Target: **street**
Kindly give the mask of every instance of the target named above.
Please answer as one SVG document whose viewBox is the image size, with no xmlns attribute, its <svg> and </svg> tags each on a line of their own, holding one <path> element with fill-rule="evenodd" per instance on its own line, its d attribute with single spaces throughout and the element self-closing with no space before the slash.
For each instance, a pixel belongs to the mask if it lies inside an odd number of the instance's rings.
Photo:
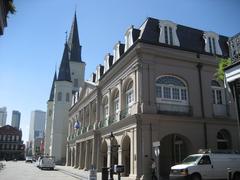
<svg viewBox="0 0 240 180">
<path fill-rule="evenodd" d="M 7 161 L 9 162 L 3 163 L 7 165 L 2 169 L 0 169 L 0 180 L 15 180 L 13 179 L 22 180 L 72 180 L 81 179 L 77 176 L 72 175 L 74 174 L 67 173 L 61 170 L 57 169 L 53 171 L 47 170 L 42 170 L 36 167 L 34 163 L 25 163 L 25 161 L 16 161 L 18 162 L 11 161 Z"/>
</svg>

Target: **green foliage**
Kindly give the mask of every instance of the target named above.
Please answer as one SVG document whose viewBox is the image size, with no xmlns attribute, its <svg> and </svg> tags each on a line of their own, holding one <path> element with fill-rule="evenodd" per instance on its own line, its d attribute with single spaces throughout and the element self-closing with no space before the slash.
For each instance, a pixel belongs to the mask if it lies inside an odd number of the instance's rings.
<svg viewBox="0 0 240 180">
<path fill-rule="evenodd" d="M 219 60 L 217 71 L 215 75 L 215 78 L 218 80 L 223 82 L 224 80 L 224 68 L 225 68 L 230 65 L 231 65 L 232 62 L 230 58 L 226 59 L 223 59 L 223 58 Z"/>
<path fill-rule="evenodd" d="M 13 0 L 9 0 L 7 6 L 9 7 L 7 7 L 9 12 L 12 14 L 14 14 L 16 12 L 16 8 L 12 1 Z"/>
</svg>

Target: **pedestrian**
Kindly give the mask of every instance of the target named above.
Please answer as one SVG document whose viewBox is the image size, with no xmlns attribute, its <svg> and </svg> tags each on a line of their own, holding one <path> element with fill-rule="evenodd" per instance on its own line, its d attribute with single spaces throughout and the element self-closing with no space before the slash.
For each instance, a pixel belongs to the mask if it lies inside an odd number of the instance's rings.
<svg viewBox="0 0 240 180">
<path fill-rule="evenodd" d="M 152 163 L 151 167 L 152 171 L 152 180 L 157 180 L 156 173 L 155 175 L 156 169 L 156 164 L 154 159 L 153 158 L 151 159 Z"/>
</svg>

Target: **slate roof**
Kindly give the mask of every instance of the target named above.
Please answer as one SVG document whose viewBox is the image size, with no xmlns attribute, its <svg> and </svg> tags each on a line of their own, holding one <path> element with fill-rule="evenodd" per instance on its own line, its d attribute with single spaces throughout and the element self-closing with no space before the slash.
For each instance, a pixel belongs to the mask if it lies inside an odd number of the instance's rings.
<svg viewBox="0 0 240 180">
<path fill-rule="evenodd" d="M 142 37 L 138 38 L 144 42 L 154 44 L 158 44 L 158 45 L 170 47 L 183 50 L 190 51 L 202 54 L 206 54 L 211 55 L 210 53 L 206 52 L 205 51 L 205 43 L 203 37 L 204 31 L 181 25 L 177 24 L 177 35 L 180 43 L 180 47 L 168 45 L 169 44 L 160 43 L 159 40 L 159 35 L 160 31 L 159 26 L 159 20 L 157 19 L 152 18 L 148 18 L 143 25 L 146 26 L 142 28 L 141 36 Z M 221 48 L 223 56 L 223 57 L 227 57 L 229 56 L 228 45 L 227 46 L 228 37 L 220 35 L 219 36 L 219 44 Z"/>
<path fill-rule="evenodd" d="M 68 41 L 69 51 L 70 49 L 69 54 L 69 60 L 71 61 L 82 62 L 81 53 L 81 48 L 79 40 L 78 30 L 77 21 L 76 13 L 75 13 L 73 21 L 71 28 L 71 29 Z"/>
<path fill-rule="evenodd" d="M 0 134 L 3 135 L 17 135 L 22 136 L 22 131 L 16 128 L 9 125 L 4 125 L 6 126 L 0 127 Z"/>
<path fill-rule="evenodd" d="M 57 81 L 69 81 L 71 82 L 70 68 L 69 61 L 69 53 L 68 55 L 69 51 L 68 45 L 69 44 L 65 43 L 65 46 L 63 54 L 61 63 L 60 67 Z"/>
<path fill-rule="evenodd" d="M 50 94 L 49 101 L 53 101 L 54 99 L 54 84 L 57 79 L 57 77 L 56 72 L 55 72 L 53 80 Z"/>
</svg>

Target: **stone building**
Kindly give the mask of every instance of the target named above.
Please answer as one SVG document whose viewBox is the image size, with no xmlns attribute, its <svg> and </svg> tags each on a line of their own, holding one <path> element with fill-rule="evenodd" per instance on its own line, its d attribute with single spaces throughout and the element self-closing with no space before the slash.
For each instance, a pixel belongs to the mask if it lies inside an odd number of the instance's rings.
<svg viewBox="0 0 240 180">
<path fill-rule="evenodd" d="M 9 125 L 5 125 L 7 126 L 0 127 L 0 161 L 1 159 L 10 160 L 16 159 L 19 160 L 23 160 L 25 157 L 25 147 L 22 140 L 22 131 Z"/>
<path fill-rule="evenodd" d="M 223 83 L 216 80 L 214 75 L 218 64 L 218 58 L 229 56 L 227 42 L 229 38 L 213 32 L 200 30 L 180 25 L 170 21 L 147 18 L 140 28 L 130 27 L 125 34 L 125 43 L 117 42 L 113 49 L 113 55 L 107 54 L 104 59 L 104 65 L 98 65 L 96 71 L 77 93 L 73 97 L 73 102 L 69 114 L 66 165 L 87 170 L 93 165 L 100 171 L 104 167 L 108 167 L 112 164 L 121 164 L 126 167 L 123 176 L 127 176 L 131 179 L 151 179 L 151 158 L 156 158 L 153 151 L 152 143 L 160 140 L 160 170 L 161 176 L 168 176 L 171 165 L 181 162 L 188 154 L 195 153 L 201 148 L 224 149 L 235 149 L 239 148 L 237 141 L 236 114 L 231 97 L 226 89 L 224 89 Z M 112 131 L 114 138 L 109 138 Z"/>
</svg>

